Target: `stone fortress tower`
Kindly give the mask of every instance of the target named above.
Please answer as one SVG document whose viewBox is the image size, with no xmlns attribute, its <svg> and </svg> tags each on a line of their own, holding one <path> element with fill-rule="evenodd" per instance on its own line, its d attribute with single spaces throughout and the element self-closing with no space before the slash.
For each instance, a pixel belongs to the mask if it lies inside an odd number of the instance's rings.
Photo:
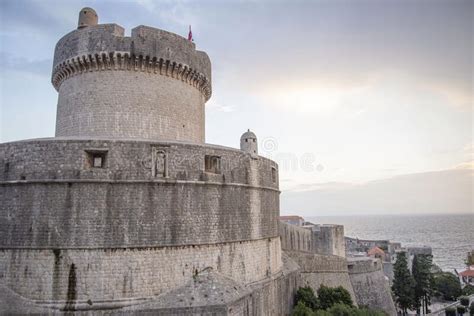
<svg viewBox="0 0 474 316">
<path fill-rule="evenodd" d="M 124 37 L 124 29 L 116 24 L 98 24 L 98 17 L 93 9 L 85 8 L 79 14 L 78 29 L 64 36 L 56 45 L 53 66 L 52 83 L 59 93 L 57 112 L 56 137 L 69 136 L 174 140 L 198 143 L 203 143 L 205 130 L 204 105 L 211 95 L 211 63 L 206 53 L 196 50 L 194 43 L 170 32 L 144 26 L 134 28 L 130 37 Z"/>
<path fill-rule="evenodd" d="M 343 229 L 329 226 L 310 230 L 278 222 L 279 198 L 278 167 L 275 162 L 258 155 L 257 137 L 249 130 L 241 136 L 240 150 L 205 143 L 205 103 L 211 96 L 211 63 L 206 53 L 196 50 L 195 44 L 178 35 L 146 26 L 133 28 L 130 37 L 124 36 L 124 29 L 117 24 L 98 24 L 98 14 L 91 8 L 83 8 L 79 14 L 78 28 L 60 39 L 55 50 L 51 82 L 58 92 L 56 137 L 20 141 L 0 144 L 0 314 L 49 314 L 79 312 L 98 314 L 209 315 L 289 315 L 294 303 L 294 295 L 299 286 L 342 285 L 353 293 L 362 292 L 369 298 L 375 297 L 370 284 L 382 284 L 375 290 L 384 294 L 383 275 L 375 265 L 348 264 L 344 256 Z M 386 296 L 370 301 L 360 301 L 393 312 L 387 301 L 392 298 Z M 349 275 L 351 270 L 357 279 L 353 290 Z"/>
<path fill-rule="evenodd" d="M 0 264 L 0 294 L 18 303 L 16 308 L 28 311 L 58 311 L 120 309 L 165 311 L 179 313 L 182 308 L 239 314 L 245 309 L 247 314 L 286 314 L 290 307 L 278 289 L 278 282 L 285 282 L 277 220 L 279 213 L 279 193 L 276 162 L 260 157 L 252 156 L 246 151 L 205 144 L 205 103 L 211 96 L 211 63 L 206 53 L 196 50 L 195 44 L 176 34 L 146 26 L 137 26 L 127 38 L 121 26 L 114 24 L 98 24 L 98 16 L 92 8 L 80 10 L 78 28 L 61 38 L 56 45 L 51 82 L 58 92 L 56 137 L 0 144 L 1 161 Z M 199 289 L 194 289 L 196 278 L 202 278 Z M 184 296 L 178 300 L 173 291 Z"/>
</svg>

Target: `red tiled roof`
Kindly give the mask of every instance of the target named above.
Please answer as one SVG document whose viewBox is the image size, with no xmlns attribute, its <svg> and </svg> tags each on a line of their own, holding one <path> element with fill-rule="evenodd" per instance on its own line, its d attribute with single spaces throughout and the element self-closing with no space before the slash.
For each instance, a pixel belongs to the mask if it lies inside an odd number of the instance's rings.
<svg viewBox="0 0 474 316">
<path fill-rule="evenodd" d="M 291 215 L 289 216 L 279 216 L 279 219 L 282 220 L 304 220 L 301 216 Z"/>
<path fill-rule="evenodd" d="M 459 273 L 460 276 L 467 277 L 474 277 L 474 270 L 472 270 L 468 268 L 468 269 Z"/>
<path fill-rule="evenodd" d="M 375 246 L 375 247 L 372 248 L 367 252 L 369 256 L 375 255 L 378 254 L 383 255 L 386 253 L 380 248 Z"/>
</svg>

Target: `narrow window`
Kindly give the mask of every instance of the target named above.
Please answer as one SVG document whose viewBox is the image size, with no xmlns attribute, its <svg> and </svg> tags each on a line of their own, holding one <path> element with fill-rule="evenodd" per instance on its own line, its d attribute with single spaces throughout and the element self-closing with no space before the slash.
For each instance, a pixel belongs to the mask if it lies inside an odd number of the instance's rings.
<svg viewBox="0 0 474 316">
<path fill-rule="evenodd" d="M 106 162 L 107 150 L 97 149 L 99 150 L 86 150 L 86 164 L 88 168 L 105 168 L 106 166 Z"/>
<path fill-rule="evenodd" d="M 221 159 L 220 161 L 221 158 L 217 156 L 206 155 L 205 158 L 205 170 L 206 172 L 215 173 L 217 174 L 221 172 L 220 171 L 221 163 L 220 165 Z"/>
<path fill-rule="evenodd" d="M 272 182 L 275 183 L 277 182 L 277 171 L 275 167 L 272 167 L 271 172 L 271 174 Z"/>
</svg>

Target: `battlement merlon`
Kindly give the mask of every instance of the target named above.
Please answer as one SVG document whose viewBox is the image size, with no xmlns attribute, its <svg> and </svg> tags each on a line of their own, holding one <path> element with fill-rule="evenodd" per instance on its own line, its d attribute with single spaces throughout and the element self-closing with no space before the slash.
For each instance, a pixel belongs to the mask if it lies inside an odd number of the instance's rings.
<svg viewBox="0 0 474 316">
<path fill-rule="evenodd" d="M 74 30 L 60 39 L 56 45 L 53 64 L 52 81 L 57 91 L 63 80 L 74 72 L 90 71 L 91 67 L 121 70 L 125 67 L 132 68 L 149 68 L 158 69 L 167 75 L 171 72 L 171 76 L 190 81 L 196 81 L 195 85 L 199 86 L 209 100 L 211 93 L 211 61 L 205 52 L 196 50 L 194 43 L 179 35 L 159 29 L 141 25 L 132 29 L 131 37 L 124 36 L 124 28 L 116 24 L 99 24 Z"/>
</svg>

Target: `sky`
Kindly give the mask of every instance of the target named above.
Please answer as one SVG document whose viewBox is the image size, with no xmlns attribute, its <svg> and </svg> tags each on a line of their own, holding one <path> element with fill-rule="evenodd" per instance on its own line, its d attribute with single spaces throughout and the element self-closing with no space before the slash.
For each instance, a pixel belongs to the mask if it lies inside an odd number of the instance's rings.
<svg viewBox="0 0 474 316">
<path fill-rule="evenodd" d="M 50 82 L 54 46 L 60 37 L 76 28 L 78 13 L 82 7 L 91 6 L 97 11 L 100 23 L 116 23 L 126 28 L 126 36 L 134 26 L 148 25 L 186 36 L 191 24 L 197 49 L 207 52 L 212 62 L 213 95 L 206 105 L 206 142 L 238 148 L 240 135 L 249 128 L 256 133 L 259 140 L 259 153 L 278 162 L 281 194 L 281 213 L 307 216 L 377 214 L 473 213 L 473 152 L 473 23 L 474 1 L 443 0 L 221 1 L 119 1 L 1 0 L 0 5 L 0 110 L 0 142 L 54 136 L 57 94 Z"/>
</svg>

